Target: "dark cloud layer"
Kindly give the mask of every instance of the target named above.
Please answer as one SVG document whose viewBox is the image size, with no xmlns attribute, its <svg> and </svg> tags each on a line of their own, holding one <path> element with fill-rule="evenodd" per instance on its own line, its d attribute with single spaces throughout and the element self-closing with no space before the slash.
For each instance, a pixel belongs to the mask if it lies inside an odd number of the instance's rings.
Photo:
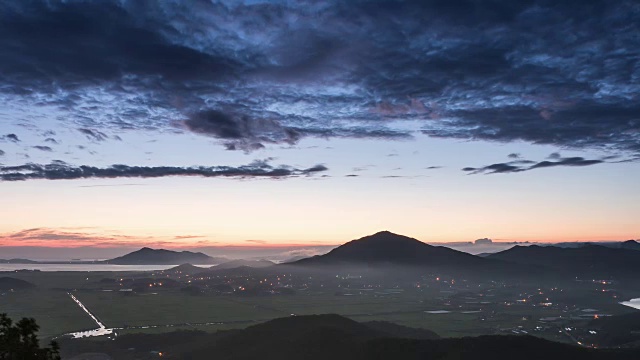
<svg viewBox="0 0 640 360">
<path fill-rule="evenodd" d="M 162 130 L 174 128 L 177 120 L 189 131 L 217 138 L 229 149 L 253 150 L 270 143 L 293 144 L 302 136 L 405 139 L 417 131 L 436 137 L 508 142 L 517 140 L 575 148 L 598 148 L 630 153 L 640 153 L 640 8 L 636 1 L 467 0 L 345 1 L 308 2 L 304 1 L 68 1 L 8 0 L 0 5 L 0 101 L 30 106 L 53 106 L 69 115 L 64 119 L 93 141 L 107 140 L 110 130 Z M 418 121 L 414 130 L 398 125 L 405 120 Z"/>
<path fill-rule="evenodd" d="M 91 166 L 75 166 L 60 162 L 45 165 L 33 164 L 27 164 L 19 166 L 0 166 L 0 181 L 18 181 L 34 179 L 60 180 L 98 178 L 151 178 L 173 176 L 225 177 L 246 178 L 281 178 L 305 175 L 310 175 L 328 170 L 325 166 L 319 165 L 306 169 L 299 169 L 287 166 L 273 167 L 265 161 L 256 161 L 248 165 L 236 167 L 223 166 L 203 167 L 182 167 L 160 166 L 156 167 L 115 165 L 105 168 L 99 168 Z"/>
<path fill-rule="evenodd" d="M 158 75 L 170 79 L 182 80 L 227 72 L 231 69 L 230 59 L 220 59 L 188 47 L 173 43 L 160 33 L 160 29 L 145 27 L 145 19 L 136 17 L 131 6 L 121 6 L 115 1 L 20 1 L 6 2 L 2 7 L 2 23 L 0 27 L 0 41 L 7 46 L 1 58 L 6 80 L 24 86 L 12 90 L 27 93 L 31 90 L 27 86 L 47 86 L 52 80 L 68 88 L 97 80 L 116 80 L 127 74 L 146 75 Z"/>
<path fill-rule="evenodd" d="M 591 160 L 580 157 L 573 157 L 563 158 L 558 156 L 554 158 L 558 161 L 548 161 L 548 160 L 537 162 L 526 160 L 514 161 L 506 163 L 497 163 L 478 168 L 470 167 L 465 167 L 462 170 L 471 174 L 479 174 L 483 173 L 487 174 L 506 173 L 511 173 L 527 171 L 543 168 L 562 166 L 573 166 L 573 167 L 594 165 L 604 163 L 606 159 L 593 159 Z"/>
</svg>

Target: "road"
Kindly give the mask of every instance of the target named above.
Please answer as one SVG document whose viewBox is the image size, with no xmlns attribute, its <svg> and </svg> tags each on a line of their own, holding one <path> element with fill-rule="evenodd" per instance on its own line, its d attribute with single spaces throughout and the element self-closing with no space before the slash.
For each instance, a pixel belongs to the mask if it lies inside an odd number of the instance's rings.
<svg viewBox="0 0 640 360">
<path fill-rule="evenodd" d="M 75 338 L 90 337 L 108 335 L 115 334 L 112 329 L 107 328 L 77 297 L 70 293 L 68 294 L 71 298 L 85 313 L 91 317 L 94 322 L 98 325 L 98 328 L 93 330 L 83 331 L 66 334 L 66 335 L 70 335 Z"/>
</svg>

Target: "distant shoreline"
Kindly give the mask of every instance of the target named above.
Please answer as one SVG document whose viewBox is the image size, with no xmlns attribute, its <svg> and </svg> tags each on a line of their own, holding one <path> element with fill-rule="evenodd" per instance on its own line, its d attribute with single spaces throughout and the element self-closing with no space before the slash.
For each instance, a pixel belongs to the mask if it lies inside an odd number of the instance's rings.
<svg viewBox="0 0 640 360">
<path fill-rule="evenodd" d="M 68 271 L 77 272 L 106 272 L 129 271 L 157 271 L 168 270 L 181 264 L 140 264 L 120 265 L 104 263 L 73 263 L 65 262 L 63 263 L 48 263 L 26 264 L 10 264 L 0 263 L 0 273 L 3 272 L 53 272 L 60 271 L 64 272 Z M 193 265 L 207 269 L 215 264 L 197 264 Z"/>
</svg>

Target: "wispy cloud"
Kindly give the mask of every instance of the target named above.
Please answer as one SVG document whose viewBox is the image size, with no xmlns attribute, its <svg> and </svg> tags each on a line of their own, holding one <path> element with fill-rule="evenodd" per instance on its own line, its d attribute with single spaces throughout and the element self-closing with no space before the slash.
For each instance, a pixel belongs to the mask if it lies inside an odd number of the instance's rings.
<svg viewBox="0 0 640 360">
<path fill-rule="evenodd" d="M 299 169 L 284 165 L 273 167 L 265 161 L 256 161 L 248 165 L 236 167 L 223 166 L 203 167 L 179 167 L 161 166 L 157 167 L 116 165 L 104 168 L 89 166 L 75 166 L 64 163 L 54 163 L 42 165 L 32 163 L 19 166 L 0 166 L 0 181 L 19 181 L 39 179 L 56 180 L 84 179 L 95 178 L 152 178 L 174 176 L 221 177 L 246 178 L 281 178 L 311 175 L 328 170 L 324 165 L 318 165 L 305 169 Z"/>
<path fill-rule="evenodd" d="M 542 168 L 557 167 L 577 167 L 588 166 L 605 163 L 605 159 L 585 159 L 582 157 L 571 157 L 563 158 L 558 155 L 553 157 L 554 161 L 545 160 L 538 162 L 527 160 L 517 160 L 505 163 L 497 163 L 477 168 L 475 167 L 465 167 L 462 170 L 471 174 L 487 174 L 508 173 L 523 172 Z"/>
<path fill-rule="evenodd" d="M 104 248 L 136 248 L 140 247 L 173 248 L 194 248 L 215 245 L 219 242 L 209 240 L 204 236 L 196 236 L 192 235 L 180 236 L 139 236 L 127 235 L 103 229 L 82 227 L 76 228 L 43 228 L 34 228 L 8 233 L 0 233 L 0 247 L 33 247 L 56 248 L 76 248 L 81 247 Z"/>
<path fill-rule="evenodd" d="M 75 247 L 82 246 L 111 247 L 127 245 L 136 245 L 135 238 L 123 235 L 103 234 L 105 233 L 87 231 L 87 229 L 77 229 L 72 230 L 66 229 L 42 228 L 33 228 L 11 233 L 0 234 L 0 246 L 34 246 L 57 247 Z M 144 239 L 148 241 L 152 239 Z"/>
</svg>

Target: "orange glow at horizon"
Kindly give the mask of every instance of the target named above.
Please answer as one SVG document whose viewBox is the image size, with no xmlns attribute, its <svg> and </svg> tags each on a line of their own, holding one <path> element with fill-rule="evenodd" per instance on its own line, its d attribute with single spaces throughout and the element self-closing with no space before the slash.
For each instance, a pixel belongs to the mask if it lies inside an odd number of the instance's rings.
<svg viewBox="0 0 640 360">
<path fill-rule="evenodd" d="M 116 236 L 102 236 L 89 233 L 82 235 L 75 233 L 70 237 L 81 237 L 81 240 L 65 238 L 64 232 L 56 233 L 61 239 L 53 240 L 39 240 L 35 234 L 28 239 L 15 238 L 15 234 L 0 234 L 0 247 L 28 247 L 73 248 L 85 247 L 102 248 L 137 247 L 168 248 L 168 249 L 218 247 L 251 248 L 275 248 L 298 247 L 327 246 L 337 246 L 360 237 L 370 235 L 376 231 L 349 238 L 334 239 L 323 241 L 313 241 L 283 242 L 260 240 L 229 241 L 227 242 L 208 240 L 203 236 L 197 240 L 183 239 L 179 237 L 163 236 L 153 237 L 149 236 L 139 237 L 125 235 L 120 238 Z M 495 245 L 515 243 L 549 243 L 574 242 L 623 241 L 633 239 L 633 237 L 621 235 L 613 236 L 609 235 L 597 236 L 592 235 L 578 238 L 563 238 L 543 239 L 535 238 L 493 239 Z M 405 233 L 399 233 L 403 235 L 413 237 L 426 243 L 440 244 L 453 243 L 451 244 L 470 243 L 474 240 L 435 241 L 428 240 Z M 44 237 L 50 237 L 54 230 L 50 229 Z"/>
<path fill-rule="evenodd" d="M 452 176 L 433 177 L 411 182 L 378 178 L 345 180 L 336 178 L 247 181 L 217 179 L 183 178 L 145 179 L 144 186 L 118 187 L 126 180 L 112 180 L 109 187 L 85 187 L 96 184 L 97 180 L 15 182 L 2 184 L 4 214 L 0 218 L 0 246 L 91 247 L 147 247 L 188 248 L 227 246 L 269 247 L 337 245 L 384 230 L 415 238 L 426 243 L 468 242 L 487 237 L 496 242 L 526 242 L 620 241 L 640 238 L 640 192 L 631 192 L 619 184 L 632 178 L 626 171 L 601 171 L 595 167 L 567 171 L 560 185 L 555 175 L 559 172 L 531 172 L 515 181 L 510 176 L 460 176 L 457 170 Z M 582 177 L 596 177 L 598 181 L 580 181 Z"/>
</svg>

